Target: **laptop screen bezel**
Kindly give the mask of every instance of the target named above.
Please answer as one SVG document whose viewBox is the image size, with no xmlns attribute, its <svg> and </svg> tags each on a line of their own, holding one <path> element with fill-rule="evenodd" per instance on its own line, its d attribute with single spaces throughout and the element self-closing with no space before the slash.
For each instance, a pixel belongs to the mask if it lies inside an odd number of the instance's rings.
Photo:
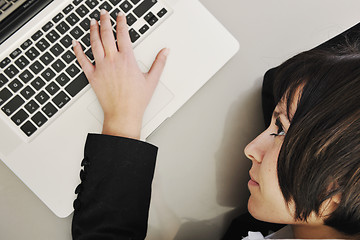
<svg viewBox="0 0 360 240">
<path fill-rule="evenodd" d="M 27 22 L 31 19 L 44 8 L 54 0 L 29 0 L 25 2 L 15 10 L 8 16 L 0 22 L 0 44 L 4 42 L 6 40 L 20 28 Z"/>
</svg>

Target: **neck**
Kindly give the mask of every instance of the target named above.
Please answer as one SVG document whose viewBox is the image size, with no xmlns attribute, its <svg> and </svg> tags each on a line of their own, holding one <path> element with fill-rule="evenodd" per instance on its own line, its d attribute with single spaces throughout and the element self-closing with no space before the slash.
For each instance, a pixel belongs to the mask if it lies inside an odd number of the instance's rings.
<svg viewBox="0 0 360 240">
<path fill-rule="evenodd" d="M 292 229 L 294 234 L 294 238 L 299 239 L 340 239 L 338 238 L 345 239 L 349 238 L 351 237 L 345 235 L 334 229 L 328 226 L 324 225 L 292 225 Z"/>
</svg>

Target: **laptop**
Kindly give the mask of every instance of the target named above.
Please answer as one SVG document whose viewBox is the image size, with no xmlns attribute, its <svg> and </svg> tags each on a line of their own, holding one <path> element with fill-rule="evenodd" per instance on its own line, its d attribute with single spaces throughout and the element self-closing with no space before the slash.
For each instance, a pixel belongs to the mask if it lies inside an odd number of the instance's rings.
<svg viewBox="0 0 360 240">
<path fill-rule="evenodd" d="M 153 97 L 145 113 L 141 134 L 141 138 L 145 139 L 170 117 L 216 73 L 239 50 L 239 43 L 198 0 L 35 0 L 0 0 L 0 158 L 38 197 L 52 211 L 59 217 L 68 217 L 73 211 L 74 190 L 80 182 L 79 176 L 85 141 L 88 133 L 100 133 L 102 128 L 103 113 L 94 93 L 91 88 L 74 55 L 71 44 L 72 39 L 77 39 L 82 45 L 87 56 L 93 61 L 89 40 L 89 23 L 91 18 L 99 20 L 100 10 L 105 9 L 110 13 L 115 31 L 115 17 L 120 10 L 125 13 L 136 58 L 140 67 L 144 72 L 148 71 L 159 50 L 165 47 L 172 49 L 167 64 Z"/>
</svg>

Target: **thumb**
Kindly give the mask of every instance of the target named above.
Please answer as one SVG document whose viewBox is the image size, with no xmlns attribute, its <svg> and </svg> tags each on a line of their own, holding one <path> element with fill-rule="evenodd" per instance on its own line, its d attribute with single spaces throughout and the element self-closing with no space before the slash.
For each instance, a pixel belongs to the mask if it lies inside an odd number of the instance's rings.
<svg viewBox="0 0 360 240">
<path fill-rule="evenodd" d="M 167 57 L 169 55 L 170 49 L 166 48 L 164 48 L 157 54 L 156 58 L 153 63 L 147 75 L 149 81 L 155 84 L 157 84 L 159 80 L 164 68 L 166 63 Z"/>
</svg>

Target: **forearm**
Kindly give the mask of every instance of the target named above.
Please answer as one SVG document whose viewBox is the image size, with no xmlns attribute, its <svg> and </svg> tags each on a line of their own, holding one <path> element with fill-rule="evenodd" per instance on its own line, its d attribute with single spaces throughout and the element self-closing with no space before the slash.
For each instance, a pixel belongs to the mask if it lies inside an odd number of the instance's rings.
<svg viewBox="0 0 360 240">
<path fill-rule="evenodd" d="M 85 165 L 84 172 L 79 194 L 75 204 L 75 210 L 73 220 L 72 230 L 73 238 L 81 240 L 86 239 L 144 239 L 146 235 L 148 215 L 148 210 L 150 202 L 151 190 L 151 184 L 153 176 L 157 151 L 156 147 L 147 143 L 131 139 L 104 135 L 97 135 L 89 134 L 86 144 L 84 161 Z"/>
</svg>

